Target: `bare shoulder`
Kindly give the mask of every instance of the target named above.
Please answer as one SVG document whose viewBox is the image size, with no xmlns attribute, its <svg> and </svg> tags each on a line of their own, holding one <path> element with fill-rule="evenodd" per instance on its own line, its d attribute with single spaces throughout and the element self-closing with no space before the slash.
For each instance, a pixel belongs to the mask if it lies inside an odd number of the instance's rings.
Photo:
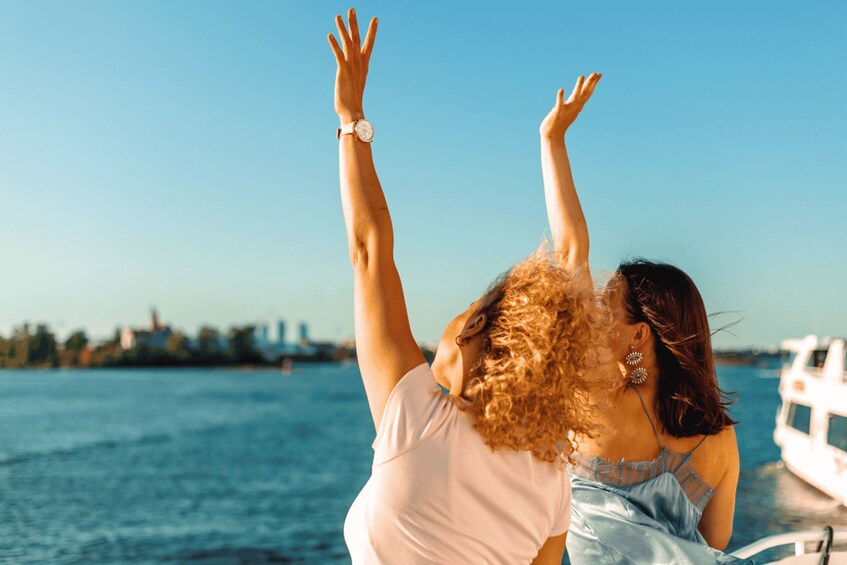
<svg viewBox="0 0 847 565">
<path fill-rule="evenodd" d="M 704 480 L 713 486 L 717 486 L 726 475 L 737 473 L 739 466 L 739 458 L 736 434 L 733 426 L 728 426 L 718 433 L 707 437 L 696 451 L 693 458 L 695 467 Z"/>
<path fill-rule="evenodd" d="M 728 426 L 716 434 L 714 434 L 706 437 L 698 451 L 709 451 L 714 454 L 725 453 L 730 456 L 733 452 L 737 457 L 737 440 L 734 426 Z"/>
<path fill-rule="evenodd" d="M 734 426 L 728 426 L 714 436 L 718 447 L 721 451 L 726 454 L 727 458 L 736 461 L 738 460 L 738 450 L 736 433 Z"/>
<path fill-rule="evenodd" d="M 728 472 L 732 471 L 737 474 L 740 464 L 737 440 L 736 434 L 734 426 L 728 426 L 718 434 L 717 434 L 721 451 L 726 462 L 726 468 Z"/>
</svg>

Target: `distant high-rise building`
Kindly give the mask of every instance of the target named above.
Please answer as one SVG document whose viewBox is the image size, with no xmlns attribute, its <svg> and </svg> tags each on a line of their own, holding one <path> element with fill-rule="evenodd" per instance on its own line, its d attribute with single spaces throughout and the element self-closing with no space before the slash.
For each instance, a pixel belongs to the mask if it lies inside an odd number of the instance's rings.
<svg viewBox="0 0 847 565">
<path fill-rule="evenodd" d="M 308 330 L 308 326 L 305 322 L 301 322 L 299 326 L 299 336 L 301 342 L 309 342 Z"/>
<path fill-rule="evenodd" d="M 279 319 L 278 324 L 278 328 L 277 343 L 281 345 L 285 345 L 285 340 L 286 326 L 285 321 Z"/>
<path fill-rule="evenodd" d="M 263 344 L 269 343 L 269 325 L 262 323 L 255 325 L 254 332 L 254 338 L 258 343 Z"/>
</svg>

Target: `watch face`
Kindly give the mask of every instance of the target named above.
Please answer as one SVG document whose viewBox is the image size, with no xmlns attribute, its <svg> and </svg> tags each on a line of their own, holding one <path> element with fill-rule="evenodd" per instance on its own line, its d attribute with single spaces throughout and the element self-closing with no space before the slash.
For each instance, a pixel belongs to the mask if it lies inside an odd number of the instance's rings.
<svg viewBox="0 0 847 565">
<path fill-rule="evenodd" d="M 368 120 L 362 119 L 357 121 L 354 127 L 356 134 L 362 141 L 369 142 L 373 140 L 374 136 L 374 130 L 372 125 Z"/>
</svg>

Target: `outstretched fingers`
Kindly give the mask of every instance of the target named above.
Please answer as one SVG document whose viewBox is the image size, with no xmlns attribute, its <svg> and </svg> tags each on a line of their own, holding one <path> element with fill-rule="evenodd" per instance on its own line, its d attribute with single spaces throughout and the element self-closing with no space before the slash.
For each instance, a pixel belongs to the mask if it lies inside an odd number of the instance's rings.
<svg viewBox="0 0 847 565">
<path fill-rule="evenodd" d="M 364 59 L 366 64 L 373 50 L 375 38 L 377 32 L 378 22 L 377 18 L 371 19 L 364 42 L 361 41 L 360 33 L 356 13 L 352 8 L 347 12 L 348 22 L 346 26 L 341 15 L 337 15 L 335 19 L 340 43 L 333 38 L 329 41 L 339 62 L 349 60 L 352 54 L 360 54 Z M 339 56 L 339 49 L 342 54 Z"/>
<path fill-rule="evenodd" d="M 338 64 L 341 65 L 345 59 L 344 54 L 341 48 L 333 34 L 328 34 L 328 40 L 331 48 Z"/>
<path fill-rule="evenodd" d="M 369 25 L 361 52 L 367 62 L 369 59 L 374 45 L 375 37 L 377 32 L 378 22 L 377 18 L 372 18 Z"/>
<path fill-rule="evenodd" d="M 339 35 L 344 48 L 344 52 L 345 56 L 349 55 L 352 51 L 352 40 L 345 26 L 341 15 L 337 15 L 335 19 Z"/>
<path fill-rule="evenodd" d="M 567 101 L 569 103 L 576 101 L 578 96 L 581 94 L 582 88 L 585 81 L 585 77 L 580 75 L 571 94 Z"/>
<path fill-rule="evenodd" d="M 361 47 L 360 36 L 356 14 L 354 9 L 350 8 L 348 11 L 348 23 L 350 30 L 351 40 L 352 44 L 352 48 L 358 51 Z"/>
<path fill-rule="evenodd" d="M 585 102 L 590 98 L 594 91 L 594 90 L 602 75 L 599 73 L 592 73 L 583 88 L 581 96 Z"/>
</svg>

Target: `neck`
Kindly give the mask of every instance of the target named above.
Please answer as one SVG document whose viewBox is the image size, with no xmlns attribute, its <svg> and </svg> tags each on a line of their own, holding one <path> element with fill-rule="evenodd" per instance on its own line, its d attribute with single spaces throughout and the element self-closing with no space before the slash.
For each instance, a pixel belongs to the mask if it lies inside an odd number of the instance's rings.
<svg viewBox="0 0 847 565">
<path fill-rule="evenodd" d="M 653 424 L 660 431 L 664 430 L 664 427 L 659 419 L 655 409 L 655 403 L 658 387 L 658 372 L 654 373 L 648 373 L 648 377 L 646 381 L 639 385 L 630 385 L 636 389 L 642 400 L 650 418 Z M 638 410 L 641 410 L 640 405 Z"/>
<path fill-rule="evenodd" d="M 651 407 L 656 397 L 658 386 L 657 375 L 653 373 L 648 373 L 648 377 L 645 382 L 639 385 L 630 385 L 635 388 L 636 388 L 648 407 Z"/>
<path fill-rule="evenodd" d="M 465 375 L 466 371 L 461 357 L 458 355 L 449 359 L 442 357 L 437 357 L 431 366 L 434 378 L 440 385 L 448 390 L 451 396 L 461 396 L 464 390 L 464 386 L 467 379 Z"/>
</svg>

